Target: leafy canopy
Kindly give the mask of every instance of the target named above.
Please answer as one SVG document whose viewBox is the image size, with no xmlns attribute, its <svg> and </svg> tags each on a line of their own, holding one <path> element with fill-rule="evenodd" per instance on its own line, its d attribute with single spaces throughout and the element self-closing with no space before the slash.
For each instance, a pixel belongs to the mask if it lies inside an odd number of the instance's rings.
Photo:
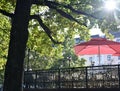
<svg viewBox="0 0 120 91">
<path fill-rule="evenodd" d="M 35 19 L 30 20 L 29 25 L 29 39 L 26 47 L 33 51 L 37 51 L 37 56 L 41 58 L 38 59 L 42 61 L 40 62 L 43 62 L 43 59 L 46 66 L 48 62 L 48 67 L 46 68 L 50 68 L 52 64 L 57 60 L 63 58 L 63 53 L 62 55 L 63 50 L 68 48 L 69 51 L 69 48 L 64 46 L 68 44 L 63 44 L 65 40 L 69 39 L 74 39 L 74 37 L 77 33 L 78 36 L 79 34 L 81 39 L 88 40 L 90 37 L 89 33 L 89 29 L 93 27 L 96 24 L 98 24 L 100 28 L 101 28 L 103 32 L 108 32 L 108 30 L 118 30 L 119 20 L 119 12 L 120 11 L 116 10 L 113 12 L 106 12 L 106 10 L 104 10 L 104 1 L 102 0 L 40 0 L 38 1 L 42 3 L 40 4 L 33 4 L 31 8 L 31 16 L 33 15 L 39 16 L 41 20 L 37 21 L 35 17 Z M 9 36 L 10 25 L 11 19 L 6 17 L 2 15 L 0 15 L 1 17 L 1 21 L 0 30 L 1 30 L 0 34 L 2 42 L 0 43 L 4 44 L 0 47 L 1 52 L 0 56 L 4 59 L 3 57 L 7 57 L 8 44 Z M 13 13 L 15 6 L 16 1 L 14 0 L 1 0 L 0 3 L 0 9 L 4 10 L 10 13 Z M 59 42 L 63 42 L 60 44 L 56 44 L 52 42 L 49 35 L 47 35 L 48 31 L 46 33 L 45 29 L 46 27 L 46 30 L 50 30 L 49 32 L 54 40 Z M 42 21 L 41 26 L 39 21 Z M 50 60 L 46 62 L 45 63 L 46 60 Z M 44 27 L 43 29 L 43 25 L 44 23 Z M 119 1 L 116 2 L 120 3 Z M 5 51 L 2 50 L 6 49 L 5 50 Z M 34 53 L 32 54 L 31 52 L 32 56 Z M 26 60 L 28 59 L 26 58 L 25 58 Z M 32 0 L 34 1 L 36 0 Z M 43 3 L 44 1 L 44 5 Z"/>
</svg>

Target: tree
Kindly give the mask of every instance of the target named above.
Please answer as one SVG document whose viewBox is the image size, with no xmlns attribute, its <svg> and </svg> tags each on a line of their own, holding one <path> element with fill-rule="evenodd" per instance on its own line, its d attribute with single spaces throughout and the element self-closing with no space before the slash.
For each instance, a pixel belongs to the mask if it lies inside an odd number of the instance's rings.
<svg viewBox="0 0 120 91">
<path fill-rule="evenodd" d="M 5 73 L 4 87 L 4 91 L 20 91 L 22 90 L 22 86 L 21 82 L 22 83 L 23 67 L 23 63 L 25 52 L 26 45 L 28 37 L 28 30 L 27 32 L 28 26 L 30 13 L 30 9 L 31 5 L 30 0 L 18 0 L 16 4 L 16 7 L 15 12 L 13 18 L 11 15 L 12 19 L 12 25 L 10 37 L 10 41 L 8 55 L 8 60 L 6 64 Z M 21 44 L 22 42 L 22 46 Z"/>
<path fill-rule="evenodd" d="M 5 71 L 4 90 L 5 91 L 22 91 L 22 86 L 23 70 L 23 66 L 25 54 L 26 45 L 28 40 L 28 29 L 29 21 L 30 19 L 34 19 L 38 21 L 38 23 L 43 29 L 48 36 L 53 42 L 58 44 L 60 43 L 62 43 L 55 40 L 59 36 L 55 36 L 54 31 L 52 31 L 48 28 L 47 24 L 45 25 L 44 23 L 45 21 L 46 20 L 39 16 L 41 15 L 31 15 L 30 12 L 31 6 L 34 4 L 43 6 L 47 6 L 54 11 L 58 13 L 62 16 L 68 19 L 77 23 L 83 27 L 87 27 L 87 19 L 94 21 L 91 19 L 93 18 L 97 18 L 91 14 L 87 14 L 94 11 L 98 4 L 101 4 L 101 0 L 97 0 L 94 4 L 94 0 L 74 0 L 76 1 L 70 0 L 65 1 L 59 0 L 55 1 L 41 0 L 17 0 L 15 5 L 15 9 L 14 13 L 9 13 L 3 10 L 0 10 L 1 13 L 11 18 L 12 28 L 11 26 L 10 40 L 8 54 L 7 62 L 6 64 Z M 80 9 L 75 5 L 81 5 L 80 10 L 76 10 L 76 9 Z M 84 10 L 88 12 L 86 13 L 81 10 Z M 75 13 L 77 13 L 77 15 L 73 14 L 73 11 Z M 72 14 L 74 15 L 75 18 L 73 18 L 74 17 L 70 15 Z M 94 6 L 94 9 L 93 7 L 91 8 L 90 6 Z M 50 13 L 52 12 L 48 12 L 48 16 Z M 95 23 L 93 21 L 93 24 L 92 25 Z M 59 35 L 59 32 L 55 32 L 58 33 Z M 78 16 L 78 19 L 75 19 L 77 18 Z M 91 17 L 93 17 L 92 18 L 88 18 Z M 101 25 L 101 24 L 102 23 L 98 24 Z M 66 4 L 61 4 L 64 3 Z M 86 10 L 91 10 L 89 11 Z M 72 6 L 73 4 L 73 8 Z M 67 32 L 69 32 L 68 30 Z M 82 8 L 83 7 L 85 8 Z M 86 17 L 87 16 L 89 17 Z M 58 22 L 59 24 L 59 21 Z M 59 38 L 58 39 L 59 41 Z"/>
<path fill-rule="evenodd" d="M 66 35 L 65 39 L 66 39 L 63 43 L 63 47 L 64 47 L 62 51 L 62 56 L 63 54 L 62 58 L 58 59 L 58 61 L 55 61 L 51 68 L 65 68 L 76 67 L 80 67 L 84 66 L 85 62 L 86 61 L 82 59 L 82 60 L 79 59 L 77 55 L 75 55 L 73 47 L 75 43 L 75 42 L 74 38 L 72 38 Z"/>
</svg>

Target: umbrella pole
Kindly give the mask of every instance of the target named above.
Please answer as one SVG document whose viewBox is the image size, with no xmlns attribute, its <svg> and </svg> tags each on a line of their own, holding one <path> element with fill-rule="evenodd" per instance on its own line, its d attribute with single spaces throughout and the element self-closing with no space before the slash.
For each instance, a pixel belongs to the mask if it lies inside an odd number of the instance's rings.
<svg viewBox="0 0 120 91">
<path fill-rule="evenodd" d="M 99 66 L 100 64 L 100 59 L 101 61 L 100 54 L 100 46 L 98 44 L 98 56 Z"/>
</svg>

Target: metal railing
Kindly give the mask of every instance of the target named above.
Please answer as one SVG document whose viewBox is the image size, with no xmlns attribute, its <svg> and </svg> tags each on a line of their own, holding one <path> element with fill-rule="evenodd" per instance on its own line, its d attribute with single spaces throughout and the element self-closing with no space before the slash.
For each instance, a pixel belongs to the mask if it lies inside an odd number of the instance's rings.
<svg viewBox="0 0 120 91">
<path fill-rule="evenodd" d="M 86 67 L 68 68 L 64 68 L 49 70 L 42 70 L 28 71 L 24 72 L 24 87 L 27 88 L 35 88 L 44 89 L 49 88 L 47 89 L 54 88 L 120 88 L 120 65 L 105 65 L 101 66 L 92 66 Z"/>
</svg>

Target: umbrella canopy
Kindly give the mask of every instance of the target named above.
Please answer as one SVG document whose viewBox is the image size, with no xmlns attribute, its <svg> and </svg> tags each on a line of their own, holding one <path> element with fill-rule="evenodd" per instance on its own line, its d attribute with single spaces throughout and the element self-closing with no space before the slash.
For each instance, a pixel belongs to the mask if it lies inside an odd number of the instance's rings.
<svg viewBox="0 0 120 91">
<path fill-rule="evenodd" d="M 114 53 L 113 56 L 120 56 L 120 53 Z"/>
<path fill-rule="evenodd" d="M 88 46 L 84 49 L 79 52 L 78 55 L 87 55 L 100 54 L 112 54 L 116 53 L 116 51 L 112 49 L 108 46 L 106 45 L 102 45 L 104 46 Z"/>
<path fill-rule="evenodd" d="M 94 38 L 90 40 L 90 41 L 82 43 L 79 44 L 74 46 L 75 54 L 78 55 L 92 55 L 96 54 L 99 55 L 99 62 L 100 60 L 100 54 L 111 54 L 120 53 L 120 43 L 108 40 L 104 38 Z"/>
</svg>

